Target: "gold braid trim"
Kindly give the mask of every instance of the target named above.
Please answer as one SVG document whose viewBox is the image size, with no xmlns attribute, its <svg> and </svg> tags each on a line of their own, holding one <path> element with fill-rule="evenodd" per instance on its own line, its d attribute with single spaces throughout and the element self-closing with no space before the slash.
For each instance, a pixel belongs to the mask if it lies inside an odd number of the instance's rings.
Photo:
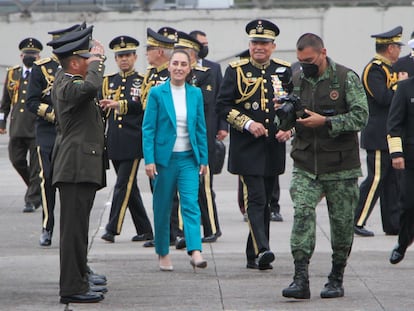
<svg viewBox="0 0 414 311">
<path fill-rule="evenodd" d="M 13 105 L 17 103 L 18 99 L 19 92 L 18 92 L 20 84 L 20 79 L 13 79 L 14 70 L 13 69 L 8 71 L 8 83 L 7 87 L 9 91 L 10 96 L 12 101 L 11 104 Z"/>
<path fill-rule="evenodd" d="M 382 68 L 386 74 L 387 82 L 387 88 L 389 88 L 395 91 L 397 87 L 398 78 L 397 73 L 393 72 L 392 74 L 386 66 L 382 65 Z"/>
<path fill-rule="evenodd" d="M 145 110 L 146 106 L 147 100 L 148 95 L 151 88 L 152 86 L 153 88 L 154 82 L 152 81 L 148 81 L 149 76 L 147 74 L 141 87 L 141 101 L 143 110 Z"/>
<path fill-rule="evenodd" d="M 392 137 L 389 135 L 387 135 L 387 140 L 390 154 L 398 152 L 402 153 L 403 152 L 402 143 L 401 137 Z"/>
<path fill-rule="evenodd" d="M 243 114 L 239 111 L 235 109 L 232 109 L 228 114 L 226 119 L 229 124 L 231 124 L 232 127 L 241 132 L 243 132 L 245 124 L 250 120 L 251 120 L 249 117 Z"/>
<path fill-rule="evenodd" d="M 242 96 L 234 102 L 237 104 L 246 100 L 252 96 L 257 90 L 262 83 L 264 78 L 260 77 L 255 80 L 257 81 L 252 82 L 245 76 L 241 68 L 242 67 L 237 67 L 237 83 L 239 94 Z M 264 92 L 262 90 L 261 94 L 262 98 L 261 99 L 263 102 L 263 94 Z M 246 85 L 245 86 L 244 91 L 242 88 L 242 83 Z M 249 91 L 247 90 L 251 87 L 253 88 Z"/>
<path fill-rule="evenodd" d="M 121 115 L 126 115 L 128 112 L 128 107 L 127 102 L 128 104 L 127 100 L 122 100 L 118 101 L 119 105 L 119 109 L 118 114 Z"/>
<path fill-rule="evenodd" d="M 47 83 L 47 87 L 42 91 L 42 96 L 44 96 L 49 93 L 49 92 L 51 89 L 52 88 L 55 77 L 47 72 L 47 70 L 45 66 L 43 64 L 41 67 L 41 70 L 44 76 Z"/>
</svg>

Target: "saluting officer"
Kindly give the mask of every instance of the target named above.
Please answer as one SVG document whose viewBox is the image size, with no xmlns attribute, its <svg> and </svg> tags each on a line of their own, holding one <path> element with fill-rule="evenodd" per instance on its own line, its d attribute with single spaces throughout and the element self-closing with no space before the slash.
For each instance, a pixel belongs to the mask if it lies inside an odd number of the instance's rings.
<svg viewBox="0 0 414 311">
<path fill-rule="evenodd" d="M 58 70 L 59 64 L 57 57 L 53 55 L 34 62 L 28 87 L 27 100 L 27 106 L 30 111 L 36 115 L 36 143 L 38 151 L 39 162 L 41 166 L 40 176 L 41 180 L 42 206 L 43 210 L 42 217 L 42 231 L 39 242 L 41 246 L 50 246 L 51 244 L 54 225 L 54 215 L 56 188 L 52 186 L 51 156 L 56 136 L 55 119 L 54 107 L 51 98 L 51 91 L 56 71 Z M 49 32 L 47 33 L 52 35 L 53 40 L 47 44 L 54 48 L 59 46 L 51 43 L 65 34 L 80 29 L 81 25 L 77 24 L 68 28 Z"/>
<path fill-rule="evenodd" d="M 39 54 L 43 47 L 40 41 L 31 37 L 21 41 L 19 45 L 23 66 L 17 65 L 7 70 L 7 74 L 4 86 L 3 95 L 0 110 L 0 134 L 6 134 L 6 120 L 11 111 L 10 121 L 9 157 L 13 166 L 22 178 L 27 187 L 25 195 L 25 206 L 22 212 L 34 212 L 41 204 L 41 197 L 39 171 L 40 171 L 36 149 L 35 132 L 35 122 L 36 116 L 27 109 L 26 102 L 27 90 L 29 79 L 34 61 L 40 58 Z M 27 156 L 29 152 L 29 164 L 27 161 Z"/>
<path fill-rule="evenodd" d="M 112 160 L 117 177 L 115 185 L 110 214 L 105 234 L 101 238 L 111 243 L 115 241 L 115 235 L 120 235 L 127 207 L 129 208 L 137 233 L 131 240 L 136 241 L 153 240 L 152 228 L 144 206 L 138 186 L 136 176 L 140 161 L 143 157 L 142 148 L 142 123 L 144 110 L 141 101 L 141 90 L 143 78 L 140 74 L 136 72 L 134 67 L 137 59 L 136 50 L 139 45 L 139 41 L 129 36 L 123 35 L 114 38 L 108 45 L 115 53 L 115 60 L 119 68 L 119 72 L 105 76 L 103 80 L 101 106 L 106 113 L 107 125 L 107 142 L 108 158 Z"/>
<path fill-rule="evenodd" d="M 366 66 L 363 71 L 362 78 L 363 85 L 367 96 L 369 109 L 369 116 L 367 125 L 361 132 L 361 147 L 366 150 L 367 158 L 367 176 L 360 186 L 360 195 L 358 205 L 355 211 L 355 234 L 363 236 L 374 236 L 373 232 L 364 227 L 379 197 L 383 229 L 386 234 L 394 235 L 398 234 L 400 209 L 399 205 L 400 175 L 392 166 L 386 138 L 386 124 L 390 105 L 399 80 L 406 79 L 408 76 L 406 72 L 395 73 L 391 65 L 396 62 L 400 54 L 402 44 L 401 39 L 403 28 L 399 26 L 390 31 L 370 36 L 375 38 L 376 55 Z"/>
<path fill-rule="evenodd" d="M 273 268 L 271 264 L 275 257 L 269 246 L 269 236 L 270 208 L 268 204 L 270 200 L 275 181 L 275 176 L 284 172 L 285 166 L 285 142 L 280 143 L 275 137 L 277 129 L 273 122 L 275 115 L 273 99 L 276 92 L 280 91 L 281 84 L 275 72 L 281 67 L 290 72 L 290 63 L 276 59 L 271 59 L 272 54 L 276 47 L 274 41 L 279 32 L 279 28 L 271 22 L 263 19 L 258 19 L 250 22 L 246 25 L 246 31 L 250 39 L 249 45 L 250 57 L 233 62 L 226 70 L 218 97 L 217 110 L 220 116 L 230 124 L 230 138 L 228 168 L 229 172 L 240 175 L 250 231 L 246 245 L 247 268 L 264 270 Z"/>
</svg>

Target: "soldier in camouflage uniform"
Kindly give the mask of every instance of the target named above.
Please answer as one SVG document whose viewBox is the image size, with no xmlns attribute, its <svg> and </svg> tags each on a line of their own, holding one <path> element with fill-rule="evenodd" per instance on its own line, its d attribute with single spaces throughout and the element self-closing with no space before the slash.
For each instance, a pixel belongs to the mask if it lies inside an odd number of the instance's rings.
<svg viewBox="0 0 414 311">
<path fill-rule="evenodd" d="M 276 47 L 274 41 L 279 32 L 279 28 L 271 22 L 266 20 L 254 20 L 246 25 L 246 31 L 250 38 L 249 47 L 251 57 L 234 62 L 227 68 L 221 86 L 217 102 L 217 111 L 220 117 L 228 122 L 230 126 L 230 138 L 228 168 L 229 172 L 240 175 L 249 227 L 249 234 L 246 247 L 247 268 L 264 270 L 273 268 L 271 264 L 275 257 L 269 245 L 270 207 L 268 203 L 271 197 L 275 181 L 275 176 L 283 173 L 285 168 L 285 142 L 290 136 L 290 131 L 277 133 L 280 137 L 276 138 L 277 129 L 273 122 L 275 115 L 273 100 L 283 89 L 275 70 L 280 70 L 290 72 L 290 64 L 270 56 Z"/>
<path fill-rule="evenodd" d="M 35 124 L 36 116 L 27 109 L 26 100 L 28 83 L 34 61 L 39 60 L 39 53 L 43 47 L 40 41 L 34 38 L 26 38 L 20 42 L 19 46 L 23 66 L 18 65 L 8 69 L 3 91 L 3 95 L 0 108 L 0 134 L 6 134 L 6 119 L 11 112 L 9 131 L 10 129 L 9 152 L 9 157 L 13 166 L 22 178 L 27 187 L 25 195 L 25 206 L 22 212 L 34 212 L 41 204 L 41 194 L 39 173 L 40 169 L 36 150 L 35 131 Z M 29 163 L 26 161 L 29 153 Z"/>
<path fill-rule="evenodd" d="M 354 211 L 358 201 L 358 177 L 362 175 L 359 154 L 358 132 L 366 123 L 368 115 L 367 101 L 363 87 L 356 73 L 328 58 L 326 49 L 321 38 L 314 34 L 307 33 L 301 36 L 297 43 L 297 57 L 303 69 L 293 74 L 294 93 L 300 97 L 303 110 L 292 112 L 303 117 L 296 119 L 296 132 L 292 145 L 291 157 L 294 161 L 290 192 L 294 207 L 294 220 L 291 237 L 291 250 L 295 265 L 294 281 L 282 293 L 284 297 L 303 299 L 310 299 L 308 272 L 308 265 L 315 248 L 316 214 L 315 209 L 321 198 L 326 197 L 331 228 L 332 268 L 328 281 L 320 294 L 322 298 L 342 297 L 345 293 L 342 285 L 344 271 L 353 241 L 353 223 Z"/>
</svg>

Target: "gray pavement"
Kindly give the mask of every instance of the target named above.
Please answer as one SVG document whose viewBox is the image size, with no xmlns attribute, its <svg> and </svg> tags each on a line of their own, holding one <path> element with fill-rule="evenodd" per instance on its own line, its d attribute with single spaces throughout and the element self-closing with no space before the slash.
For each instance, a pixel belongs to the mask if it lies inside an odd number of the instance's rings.
<svg viewBox="0 0 414 311">
<path fill-rule="evenodd" d="M 160 272 L 154 249 L 143 248 L 141 242 L 130 242 L 131 237 L 135 234 L 130 215 L 127 214 L 121 234 L 114 244 L 109 244 L 100 239 L 109 214 L 112 187 L 115 180 L 113 170 L 108 172 L 108 187 L 98 192 L 90 223 L 90 265 L 96 272 L 105 274 L 108 278 L 108 292 L 102 302 L 97 304 L 72 304 L 66 306 L 59 303 L 58 289 L 59 269 L 59 204 L 57 204 L 55 232 L 51 248 L 41 248 L 38 243 L 41 226 L 41 210 L 31 214 L 22 214 L 23 205 L 24 184 L 9 163 L 7 149 L 8 137 L 3 135 L 0 139 L 0 187 L 1 191 L 0 212 L 0 310 L 132 310 L 301 310 L 406 311 L 414 309 L 413 289 L 412 284 L 414 267 L 413 252 L 409 248 L 405 260 L 396 266 L 389 264 L 388 260 L 390 252 L 396 242 L 396 236 L 386 236 L 382 231 L 378 205 L 370 218 L 367 228 L 375 232 L 375 237 L 369 238 L 355 237 L 353 250 L 346 270 L 344 283 L 345 297 L 337 299 L 320 299 L 319 293 L 330 270 L 330 257 L 329 226 L 325 202 L 321 202 L 317 209 L 317 245 L 310 267 L 311 300 L 302 301 L 283 298 L 281 292 L 292 280 L 293 264 L 290 252 L 289 241 L 293 212 L 288 190 L 290 178 L 291 162 L 288 156 L 287 173 L 281 177 L 281 211 L 285 222 L 271 222 L 271 247 L 276 255 L 273 271 L 253 271 L 245 268 L 245 243 L 248 230 L 238 209 L 236 197 L 237 177 L 224 172 L 215 178 L 215 187 L 223 236 L 215 243 L 203 245 L 203 255 L 208 261 L 208 269 L 193 271 L 186 252 L 171 248 L 174 272 Z M 152 221 L 151 194 L 141 165 L 138 177 L 145 205 Z"/>
</svg>

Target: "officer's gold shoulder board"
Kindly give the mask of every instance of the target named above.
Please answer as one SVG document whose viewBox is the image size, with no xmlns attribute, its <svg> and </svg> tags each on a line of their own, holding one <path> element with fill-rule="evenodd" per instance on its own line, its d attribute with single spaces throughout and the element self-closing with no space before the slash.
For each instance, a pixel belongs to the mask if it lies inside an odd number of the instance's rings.
<svg viewBox="0 0 414 311">
<path fill-rule="evenodd" d="M 207 71 L 211 68 L 207 67 L 201 66 L 195 66 L 193 69 L 200 71 L 206 72 Z"/>
<path fill-rule="evenodd" d="M 48 58 L 44 58 L 36 61 L 34 63 L 39 66 L 47 63 L 51 61 L 52 59 L 50 57 L 46 57 Z"/>
<path fill-rule="evenodd" d="M 237 67 L 242 66 L 249 63 L 250 60 L 246 58 L 247 59 L 243 59 L 235 61 L 229 63 L 229 65 L 233 68 Z"/>
<path fill-rule="evenodd" d="M 144 75 L 137 72 L 137 77 L 140 79 L 144 79 L 145 76 Z"/>
<path fill-rule="evenodd" d="M 19 65 L 15 65 L 15 66 L 7 68 L 7 71 L 11 71 L 15 70 L 20 69 L 21 66 Z"/>
<path fill-rule="evenodd" d="M 286 67 L 290 67 L 291 65 L 291 63 L 277 58 L 273 58 L 272 61 L 278 64 L 282 65 Z"/>
<path fill-rule="evenodd" d="M 382 61 L 378 59 L 377 59 L 372 62 L 372 63 L 377 65 L 381 65 L 382 63 Z"/>
</svg>

